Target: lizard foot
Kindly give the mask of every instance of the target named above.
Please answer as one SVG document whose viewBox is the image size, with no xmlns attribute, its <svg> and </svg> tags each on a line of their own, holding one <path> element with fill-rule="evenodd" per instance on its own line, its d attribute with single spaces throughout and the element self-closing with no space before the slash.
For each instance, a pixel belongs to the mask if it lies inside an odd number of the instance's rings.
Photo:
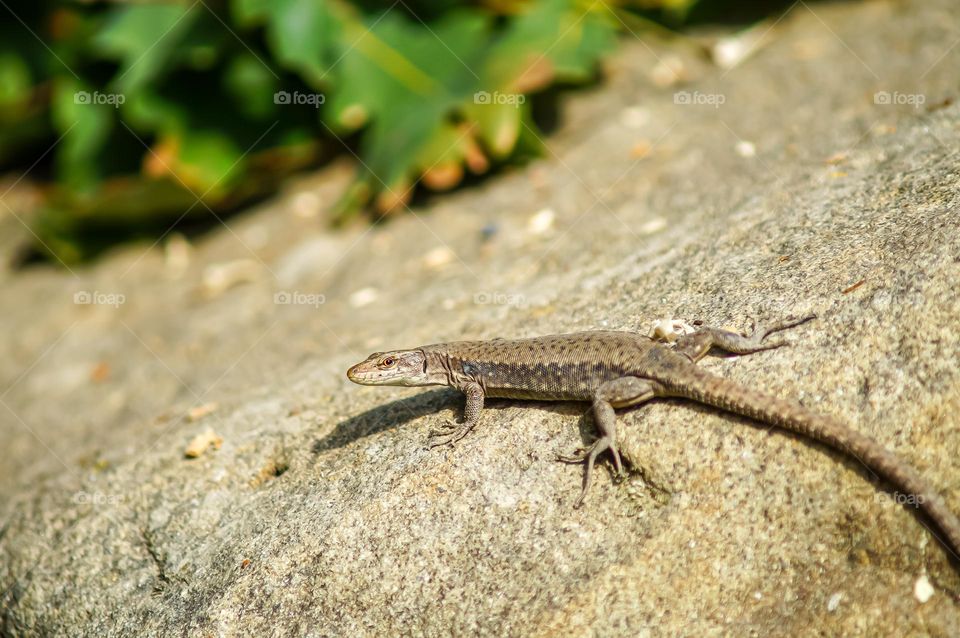
<svg viewBox="0 0 960 638">
<path fill-rule="evenodd" d="M 582 490 L 573 507 L 578 509 L 585 500 L 592 482 L 592 474 L 596 459 L 601 452 L 609 450 L 612 454 L 616 471 L 616 479 L 621 479 L 624 475 L 621 459 L 617 445 L 611 437 L 604 436 L 599 439 L 587 450 L 579 454 L 571 455 L 558 455 L 557 460 L 566 463 L 573 463 L 578 464 L 586 462 L 586 470 Z"/>
<path fill-rule="evenodd" d="M 448 444 L 452 444 L 462 439 L 473 427 L 468 424 L 462 424 L 448 420 L 440 427 L 428 433 L 428 449 Z"/>
<path fill-rule="evenodd" d="M 789 319 L 764 326 L 755 327 L 750 335 L 744 337 L 743 345 L 753 351 L 757 351 L 774 349 L 789 345 L 787 341 L 780 340 L 767 343 L 763 343 L 764 339 L 772 333 L 782 331 L 800 325 L 816 318 L 816 314 L 812 314 L 796 319 Z"/>
</svg>

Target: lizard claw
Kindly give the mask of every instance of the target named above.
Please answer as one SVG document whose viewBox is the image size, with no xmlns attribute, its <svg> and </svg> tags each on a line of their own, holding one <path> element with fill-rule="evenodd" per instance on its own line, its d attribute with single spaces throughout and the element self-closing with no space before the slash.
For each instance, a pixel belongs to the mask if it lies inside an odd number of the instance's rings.
<svg viewBox="0 0 960 638">
<path fill-rule="evenodd" d="M 580 464 L 584 462 L 589 455 L 589 450 L 580 449 L 573 454 L 569 455 L 557 454 L 556 460 L 563 463 L 574 464 Z"/>
<path fill-rule="evenodd" d="M 447 420 L 442 426 L 428 433 L 428 441 L 427 448 L 430 449 L 444 445 L 455 443 L 464 437 L 472 428 L 469 424 L 461 424 L 451 420 Z"/>
<path fill-rule="evenodd" d="M 754 325 L 752 331 L 746 338 L 752 348 L 757 351 L 774 349 L 788 345 L 787 341 L 779 341 L 763 343 L 763 340 L 772 333 L 782 331 L 799 325 L 816 318 L 816 314 L 812 314 L 796 319 L 788 319 L 768 325 L 758 327 Z"/>
<path fill-rule="evenodd" d="M 451 434 L 455 430 L 459 427 L 459 424 L 451 420 L 445 420 L 443 424 L 436 428 L 431 430 L 427 435 L 431 437 Z"/>
<path fill-rule="evenodd" d="M 613 458 L 615 469 L 615 479 L 619 481 L 625 476 L 618 447 L 611 437 L 603 436 L 592 444 L 590 448 L 579 454 L 571 455 L 558 455 L 557 460 L 566 463 L 581 463 L 586 462 L 586 468 L 582 490 L 574 505 L 575 510 L 583 504 L 591 485 L 593 470 L 597 456 L 604 451 L 609 450 Z"/>
</svg>

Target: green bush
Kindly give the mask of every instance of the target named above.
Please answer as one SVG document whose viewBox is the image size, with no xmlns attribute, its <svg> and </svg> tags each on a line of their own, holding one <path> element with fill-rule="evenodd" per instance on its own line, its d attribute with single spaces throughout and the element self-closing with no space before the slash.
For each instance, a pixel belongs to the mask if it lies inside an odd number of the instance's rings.
<svg viewBox="0 0 960 638">
<path fill-rule="evenodd" d="M 405 207 L 417 183 L 438 191 L 456 186 L 467 171 L 478 173 L 538 148 L 529 96 L 551 84 L 584 82 L 594 76 L 599 59 L 613 50 L 624 10 L 613 1 L 567 0 L 408 3 L 382 4 L 337 0 L 211 0 L 156 4 L 103 4 L 52 2 L 8 7 L 13 16 L 0 26 L 0 168 L 25 170 L 40 161 L 32 176 L 44 179 L 44 205 L 33 226 L 42 248 L 68 263 L 89 257 L 116 240 L 131 235 L 157 237 L 179 219 L 211 217 L 270 192 L 282 177 L 338 153 L 355 153 L 359 168 L 356 182 L 338 208 L 342 216 L 367 205 L 382 214 Z M 695 0 L 664 0 L 675 12 L 687 9 Z"/>
</svg>

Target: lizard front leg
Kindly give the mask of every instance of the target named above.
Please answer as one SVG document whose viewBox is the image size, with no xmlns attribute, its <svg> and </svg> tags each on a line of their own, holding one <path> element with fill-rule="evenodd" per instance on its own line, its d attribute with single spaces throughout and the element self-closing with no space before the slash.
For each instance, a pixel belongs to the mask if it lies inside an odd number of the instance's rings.
<svg viewBox="0 0 960 638">
<path fill-rule="evenodd" d="M 647 401 L 655 396 L 655 390 L 652 382 L 636 377 L 624 377 L 601 384 L 595 393 L 592 406 L 597 428 L 602 436 L 587 450 L 583 454 L 568 456 L 559 456 L 558 460 L 569 463 L 587 463 L 582 490 L 574 506 L 577 509 L 583 502 L 591 485 L 593 468 L 598 455 L 607 449 L 611 452 L 618 478 L 624 474 L 616 436 L 616 420 L 614 408 L 628 407 Z"/>
<path fill-rule="evenodd" d="M 429 433 L 429 440 L 428 449 L 442 445 L 455 443 L 461 439 L 473 429 L 477 423 L 484 404 L 485 395 L 482 386 L 475 382 L 467 382 L 459 388 L 466 395 L 466 402 L 464 412 L 464 419 L 462 423 L 450 421 L 440 428 Z"/>
</svg>

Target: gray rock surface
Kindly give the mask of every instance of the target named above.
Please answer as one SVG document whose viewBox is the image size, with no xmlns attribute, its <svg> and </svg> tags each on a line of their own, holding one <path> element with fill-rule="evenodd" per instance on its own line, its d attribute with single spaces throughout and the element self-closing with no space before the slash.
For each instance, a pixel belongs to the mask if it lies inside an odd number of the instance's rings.
<svg viewBox="0 0 960 638">
<path fill-rule="evenodd" d="M 917 519 L 853 463 L 820 446 L 680 401 L 657 402 L 619 416 L 630 478 L 617 486 L 602 469 L 586 507 L 572 510 L 582 472 L 552 460 L 593 437 L 585 405 L 492 401 L 477 430 L 454 449 L 423 450 L 426 432 L 462 407 L 457 392 L 353 387 L 343 371 L 373 350 L 460 338 L 520 336 L 594 328 L 647 330 L 653 318 L 673 317 L 744 328 L 749 322 L 816 310 L 822 318 L 793 332 L 793 348 L 704 364 L 714 371 L 836 415 L 895 449 L 928 476 L 960 511 L 960 207 L 958 63 L 956 8 L 951 0 L 798 5 L 766 34 L 754 55 L 732 71 L 717 70 L 684 41 L 631 43 L 609 64 L 603 85 L 567 96 L 545 159 L 420 207 L 385 224 L 328 230 L 320 213 L 349 182 L 349 166 L 337 165 L 292 184 L 280 195 L 189 246 L 180 239 L 120 249 L 83 269 L 34 268 L 0 275 L 0 437 L 0 635 L 225 635 L 960 635 L 960 572 Z M 660 89 L 649 79 L 654 68 L 672 56 L 682 61 L 689 84 Z M 211 431 L 222 444 L 186 459 L 190 441 Z M 19 222 L 0 210 L 4 238 L 25 232 Z M 931 583 L 933 596 L 920 603 L 916 583 Z M 689 91 L 692 104 L 676 104 L 677 90 Z"/>
</svg>

